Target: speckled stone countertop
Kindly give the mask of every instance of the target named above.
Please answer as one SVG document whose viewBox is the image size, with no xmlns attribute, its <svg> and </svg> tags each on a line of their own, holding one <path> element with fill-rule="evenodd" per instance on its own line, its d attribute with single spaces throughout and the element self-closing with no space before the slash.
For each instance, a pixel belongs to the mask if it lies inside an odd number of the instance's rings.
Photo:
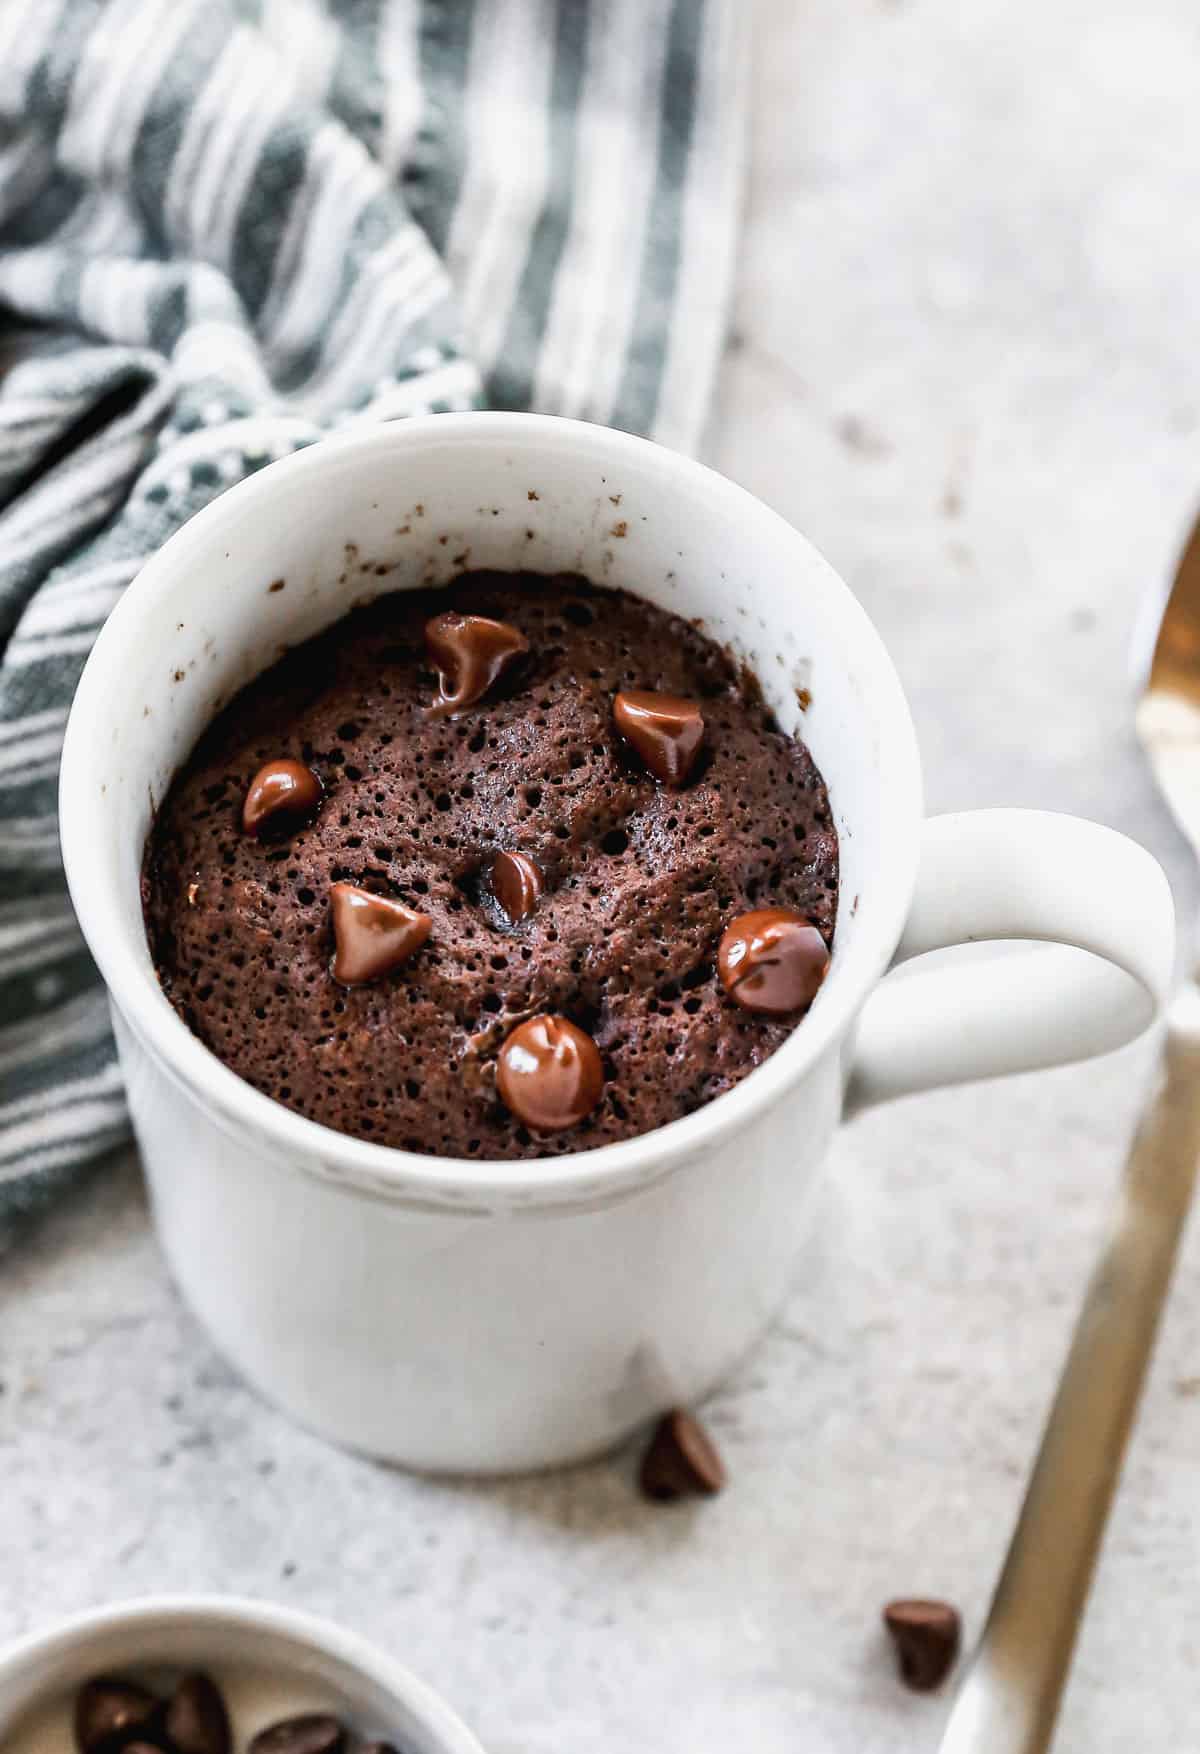
<svg viewBox="0 0 1200 1754">
<path fill-rule="evenodd" d="M 326 1612 L 392 1647 L 454 1701 L 493 1754 L 897 1754 L 934 1748 L 947 1701 L 905 1695 L 893 1681 L 877 1621 L 885 1597 L 918 1589 L 951 1596 L 978 1630 L 1147 1073 L 1144 1047 L 1103 1065 L 906 1103 L 848 1128 L 828 1163 L 791 1305 L 776 1332 L 709 1409 L 733 1476 L 725 1496 L 692 1510 L 654 1511 L 634 1495 L 629 1455 L 558 1477 L 481 1487 L 422 1482 L 338 1453 L 287 1424 L 234 1380 L 178 1305 L 153 1243 L 135 1165 L 104 1173 L 37 1227 L 0 1269 L 0 1639 L 104 1599 L 169 1588 L 238 1590 Z M 774 0 L 761 8 L 754 153 L 737 322 L 709 445 L 711 457 L 806 530 L 860 594 L 895 654 L 919 723 L 932 809 L 1017 802 L 1090 814 L 1139 836 L 1165 859 L 1186 912 L 1195 888 L 1134 747 L 1126 701 L 1127 650 L 1140 594 L 1162 578 L 1200 494 L 1200 130 L 1200 28 L 1188 0 L 1065 0 L 1041 6 L 926 0 Z M 1191 1234 L 1080 1649 L 1058 1744 L 1066 1754 L 1195 1747 L 1200 1530 L 1200 1231 Z"/>
</svg>

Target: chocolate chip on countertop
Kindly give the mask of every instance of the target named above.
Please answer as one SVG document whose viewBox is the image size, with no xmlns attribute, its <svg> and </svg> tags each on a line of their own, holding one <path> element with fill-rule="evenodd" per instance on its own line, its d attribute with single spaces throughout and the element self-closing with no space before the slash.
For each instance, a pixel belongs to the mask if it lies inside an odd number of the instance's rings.
<svg viewBox="0 0 1200 1754">
<path fill-rule="evenodd" d="M 689 776 L 700 750 L 704 735 L 704 721 L 699 707 L 695 702 L 670 694 L 645 691 L 623 691 L 616 694 L 613 706 L 613 717 L 619 731 L 654 776 L 664 783 L 674 787 L 682 786 Z"/>
<path fill-rule="evenodd" d="M 74 1710 L 74 1735 L 79 1754 L 123 1754 L 130 1744 L 155 1733 L 162 1717 L 162 1702 L 146 1689 L 121 1679 L 101 1676 L 85 1682 L 76 1695 Z"/>
<path fill-rule="evenodd" d="M 258 1733 L 249 1744 L 247 1754 L 344 1754 L 347 1741 L 346 1729 L 338 1720 L 327 1714 L 304 1714 L 277 1722 Z"/>
<path fill-rule="evenodd" d="M 426 652 L 439 673 L 439 694 L 432 710 L 440 714 L 453 713 L 477 702 L 499 678 L 529 651 L 529 642 L 519 630 L 506 623 L 485 617 L 448 611 L 432 618 L 425 626 Z"/>
<path fill-rule="evenodd" d="M 661 1418 L 643 1458 L 639 1474 L 639 1484 L 644 1495 L 655 1502 L 667 1502 L 686 1496 L 712 1496 L 726 1485 L 727 1476 L 721 1457 L 707 1432 L 696 1417 L 683 1409 L 675 1409 Z"/>
<path fill-rule="evenodd" d="M 360 1745 L 354 1750 L 354 1754 L 400 1754 L 394 1745 L 388 1742 L 375 1740 Z"/>
<path fill-rule="evenodd" d="M 888 1603 L 882 1617 L 896 1649 L 901 1678 L 908 1687 L 918 1691 L 935 1690 L 947 1676 L 957 1657 L 961 1635 L 960 1615 L 954 1607 L 941 1601 L 922 1599 L 901 1599 Z"/>
<path fill-rule="evenodd" d="M 195 1671 L 184 1676 L 175 1689 L 166 1708 L 165 1729 L 174 1754 L 232 1754 L 232 1736 L 228 1714 L 223 1697 L 213 1680 L 203 1671 Z"/>
</svg>

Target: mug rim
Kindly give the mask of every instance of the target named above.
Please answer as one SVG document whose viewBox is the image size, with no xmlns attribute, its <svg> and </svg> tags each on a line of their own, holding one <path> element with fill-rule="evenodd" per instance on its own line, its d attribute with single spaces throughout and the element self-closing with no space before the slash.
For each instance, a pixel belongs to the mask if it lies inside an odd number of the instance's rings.
<svg viewBox="0 0 1200 1754">
<path fill-rule="evenodd" d="M 909 707 L 890 656 L 871 620 L 848 586 L 799 531 L 754 495 L 706 465 L 635 435 L 557 416 L 476 411 L 414 417 L 328 438 L 281 459 L 223 492 L 185 523 L 151 556 L 125 590 L 94 642 L 72 702 L 65 733 L 59 788 L 60 836 L 68 889 L 85 939 L 119 1013 L 160 1068 L 220 1124 L 251 1137 L 288 1165 L 383 1198 L 420 1207 L 478 1212 L 605 1201 L 658 1180 L 685 1159 L 707 1151 L 779 1101 L 850 1028 L 869 991 L 886 970 L 901 934 L 915 884 L 923 803 L 919 755 Z M 775 1052 L 734 1086 L 692 1113 L 630 1139 L 555 1156 L 514 1160 L 439 1157 L 348 1136 L 289 1109 L 250 1085 L 194 1036 L 161 991 L 142 938 L 135 947 L 123 922 L 115 885 L 97 884 L 87 858 L 107 808 L 85 782 L 88 750 L 109 745 L 96 734 L 109 700 L 120 685 L 122 650 L 137 641 L 141 604 L 168 584 L 204 576 L 191 560 L 200 549 L 233 536 L 242 522 L 262 516 L 275 492 L 295 476 L 320 474 L 359 452 L 451 445 L 485 435 L 499 446 L 549 439 L 609 462 L 691 483 L 715 499 L 724 521 L 764 523 L 775 544 L 798 551 L 822 572 L 838 617 L 840 643 L 854 645 L 882 725 L 879 752 L 886 899 L 875 910 L 867 952 L 860 951 L 858 983 L 824 988 L 817 1003 Z"/>
<path fill-rule="evenodd" d="M 402 1702 L 436 1740 L 444 1754 L 483 1754 L 482 1745 L 437 1691 L 374 1643 L 326 1618 L 281 1605 L 240 1596 L 171 1593 L 146 1596 L 79 1611 L 41 1631 L 27 1634 L 0 1649 L 0 1691 L 33 1660 L 59 1661 L 103 1634 L 141 1631 L 209 1628 L 272 1634 L 321 1652 Z"/>
</svg>

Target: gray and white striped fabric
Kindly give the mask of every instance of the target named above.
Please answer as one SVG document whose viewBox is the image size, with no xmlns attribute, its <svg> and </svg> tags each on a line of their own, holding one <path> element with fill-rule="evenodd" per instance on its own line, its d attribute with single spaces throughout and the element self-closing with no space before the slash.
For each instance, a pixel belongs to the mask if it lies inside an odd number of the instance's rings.
<svg viewBox="0 0 1200 1754">
<path fill-rule="evenodd" d="M 745 87 L 740 0 L 0 0 L 0 1184 L 0 1245 L 20 1212 L 125 1136 L 126 1117 L 103 996 L 73 920 L 61 875 L 55 814 L 57 766 L 68 705 L 96 631 L 145 557 L 212 496 L 272 459 L 355 422 L 482 405 L 539 409 L 640 430 L 685 450 L 697 441 L 723 329 L 735 234 Z"/>
</svg>

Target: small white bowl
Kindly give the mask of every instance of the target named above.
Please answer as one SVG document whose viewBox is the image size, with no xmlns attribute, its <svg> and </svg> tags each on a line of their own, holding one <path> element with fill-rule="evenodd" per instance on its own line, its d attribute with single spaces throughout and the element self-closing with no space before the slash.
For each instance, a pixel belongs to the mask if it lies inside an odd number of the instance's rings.
<svg viewBox="0 0 1200 1754">
<path fill-rule="evenodd" d="M 360 1734 L 392 1741 L 400 1754 L 484 1754 L 480 1744 L 446 1705 L 407 1669 L 370 1644 L 328 1622 L 267 1604 L 232 1597 L 154 1597 L 89 1612 L 0 1651 L 0 1747 L 10 1754 L 74 1754 L 71 1717 L 75 1689 L 89 1677 L 106 1673 L 155 1680 L 155 1672 L 199 1668 L 210 1671 L 228 1700 L 239 1754 L 255 1732 L 284 1716 L 308 1710 L 328 1710 Z"/>
</svg>

